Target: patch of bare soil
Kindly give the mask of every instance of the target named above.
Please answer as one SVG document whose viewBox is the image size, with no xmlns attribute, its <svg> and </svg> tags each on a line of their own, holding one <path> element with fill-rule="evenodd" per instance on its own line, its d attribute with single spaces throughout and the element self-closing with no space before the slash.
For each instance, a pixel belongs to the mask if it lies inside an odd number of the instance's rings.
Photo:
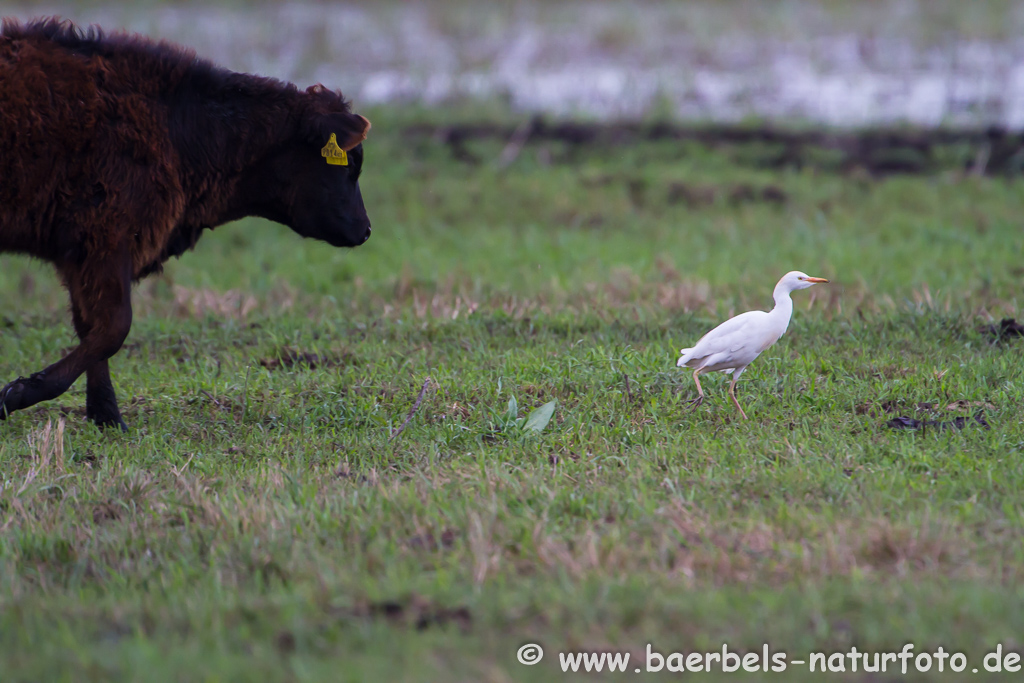
<svg viewBox="0 0 1024 683">
<path fill-rule="evenodd" d="M 843 172 L 865 171 L 873 176 L 900 174 L 929 174 L 956 168 L 979 175 L 1019 175 L 1024 173 L 1024 134 L 997 127 L 981 129 L 866 129 L 857 131 L 789 130 L 773 125 L 754 126 L 738 124 L 691 125 L 670 123 L 549 122 L 539 116 L 523 124 L 512 126 L 483 123 L 447 125 L 417 124 L 405 128 L 407 138 L 426 137 L 441 141 L 450 148 L 453 158 L 472 164 L 485 162 L 468 145 L 471 141 L 495 139 L 509 143 L 499 162 L 504 166 L 524 145 L 557 142 L 571 147 L 629 145 L 644 141 L 696 142 L 717 150 L 742 152 L 735 154 L 736 160 L 761 168 L 785 168 L 824 167 Z"/>
<path fill-rule="evenodd" d="M 1018 323 L 1014 318 L 1004 318 L 1000 323 L 986 326 L 981 329 L 981 332 L 992 338 L 993 342 L 997 343 L 1014 338 L 1024 336 L 1024 324 Z"/>
<path fill-rule="evenodd" d="M 466 633 L 472 626 L 472 615 L 467 606 L 448 607 L 435 604 L 425 597 L 414 595 L 406 599 L 375 602 L 368 602 L 358 605 L 352 610 L 353 616 L 372 618 L 382 618 L 394 625 L 414 628 L 418 630 L 424 630 L 433 626 L 454 625 Z"/>
<path fill-rule="evenodd" d="M 979 411 L 971 418 L 961 416 L 949 421 L 931 420 L 921 420 L 905 417 L 897 417 L 884 423 L 888 428 L 899 430 L 922 430 L 935 429 L 939 430 L 952 429 L 961 430 L 972 424 L 976 424 L 987 430 L 991 427 L 985 418 L 983 411 Z"/>
</svg>

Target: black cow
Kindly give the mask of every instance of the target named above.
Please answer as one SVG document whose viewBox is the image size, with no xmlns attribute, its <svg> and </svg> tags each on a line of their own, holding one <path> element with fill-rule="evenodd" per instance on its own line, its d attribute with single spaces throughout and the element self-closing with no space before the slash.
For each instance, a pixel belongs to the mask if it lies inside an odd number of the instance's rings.
<svg viewBox="0 0 1024 683">
<path fill-rule="evenodd" d="M 110 379 L 107 360 L 121 348 L 132 324 L 131 285 L 194 246 L 203 230 L 247 216 L 259 216 L 287 225 L 297 233 L 341 247 L 357 247 L 370 237 L 370 225 L 358 185 L 369 120 L 354 114 L 342 96 L 317 84 L 303 91 L 292 84 L 222 69 L 178 46 L 124 33 L 105 35 L 98 27 L 85 31 L 54 18 L 23 24 L 5 20 L 0 31 L 0 252 L 24 253 L 53 263 L 69 293 L 73 322 L 81 344 L 56 364 L 0 388 L 0 421 L 13 411 L 62 395 L 83 372 L 87 375 L 86 413 L 98 426 L 124 426 Z"/>
</svg>

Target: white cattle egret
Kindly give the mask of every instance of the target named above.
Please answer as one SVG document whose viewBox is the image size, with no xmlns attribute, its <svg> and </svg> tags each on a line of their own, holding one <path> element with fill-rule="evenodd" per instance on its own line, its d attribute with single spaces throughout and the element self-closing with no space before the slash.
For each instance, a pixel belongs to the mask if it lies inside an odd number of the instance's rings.
<svg viewBox="0 0 1024 683">
<path fill-rule="evenodd" d="M 789 294 L 794 290 L 807 288 L 818 283 L 829 283 L 827 279 L 809 276 L 799 271 L 791 271 L 780 279 L 774 289 L 773 296 L 776 305 L 770 312 L 750 311 L 736 316 L 724 322 L 706 334 L 691 348 L 683 348 L 676 366 L 694 368 L 694 378 L 699 394 L 691 403 L 696 407 L 703 401 L 704 395 L 699 379 L 701 373 L 718 370 L 734 374 L 729 389 L 730 396 L 743 418 L 747 418 L 734 393 L 736 382 L 749 364 L 779 339 L 786 331 L 792 315 L 793 304 Z"/>
</svg>

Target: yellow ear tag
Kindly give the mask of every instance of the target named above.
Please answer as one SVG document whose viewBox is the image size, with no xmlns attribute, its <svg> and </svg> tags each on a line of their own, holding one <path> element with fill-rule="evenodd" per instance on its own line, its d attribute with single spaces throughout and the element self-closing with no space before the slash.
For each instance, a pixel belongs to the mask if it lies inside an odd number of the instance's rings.
<svg viewBox="0 0 1024 683">
<path fill-rule="evenodd" d="M 326 158 L 327 163 L 331 165 L 337 165 L 348 166 L 347 152 L 339 147 L 336 140 L 336 134 L 331 133 L 328 141 L 321 151 L 321 155 Z"/>
</svg>

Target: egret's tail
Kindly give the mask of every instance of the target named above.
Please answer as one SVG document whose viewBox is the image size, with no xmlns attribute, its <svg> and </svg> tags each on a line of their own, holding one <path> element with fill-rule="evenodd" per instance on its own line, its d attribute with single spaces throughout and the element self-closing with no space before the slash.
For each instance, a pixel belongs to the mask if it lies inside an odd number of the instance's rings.
<svg viewBox="0 0 1024 683">
<path fill-rule="evenodd" d="M 692 353 L 694 349 L 690 348 L 685 348 L 680 350 L 681 356 L 677 362 L 677 367 L 685 367 L 692 358 Z"/>
</svg>

